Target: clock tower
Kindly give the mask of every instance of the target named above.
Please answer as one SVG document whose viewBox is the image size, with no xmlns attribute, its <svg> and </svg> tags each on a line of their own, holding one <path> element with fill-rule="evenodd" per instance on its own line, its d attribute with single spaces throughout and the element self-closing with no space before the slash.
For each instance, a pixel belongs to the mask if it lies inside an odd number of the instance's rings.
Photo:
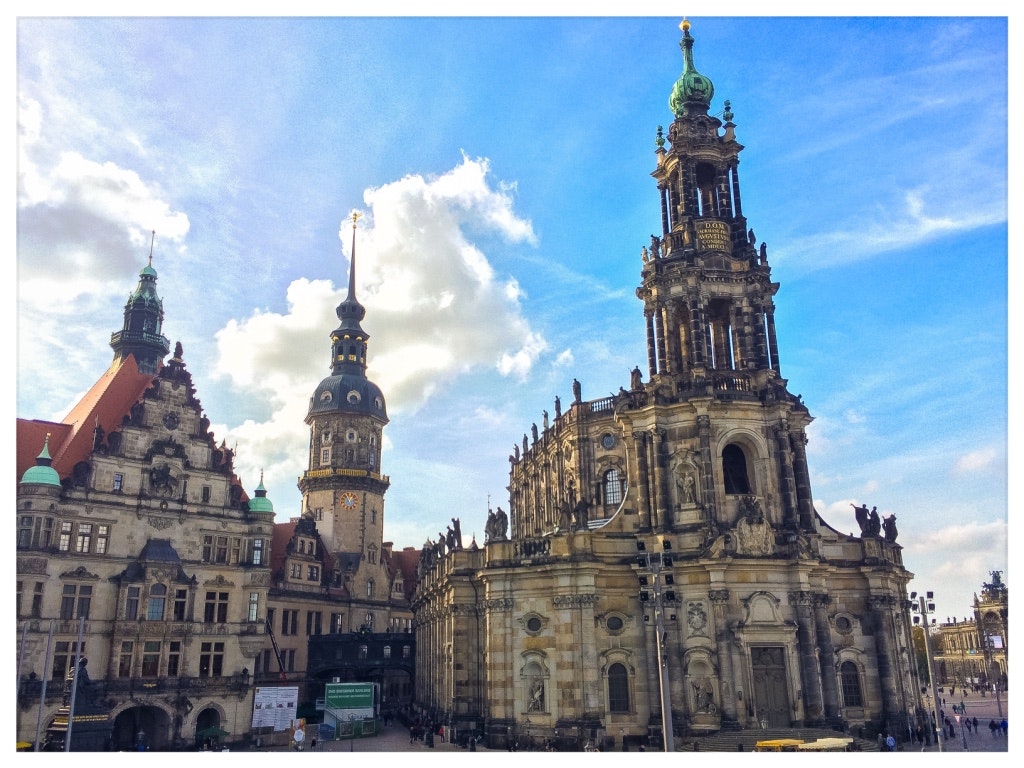
<svg viewBox="0 0 1024 768">
<path fill-rule="evenodd" d="M 342 583 L 354 598 L 387 598 L 387 576 L 381 562 L 383 542 L 383 502 L 390 480 L 380 472 L 382 432 L 388 421 L 384 397 L 379 387 L 366 377 L 368 335 L 360 325 L 366 310 L 355 297 L 356 252 L 355 234 L 359 213 L 352 213 L 352 252 L 347 296 L 336 309 L 340 324 L 331 334 L 331 373 L 319 383 L 312 395 L 305 420 L 310 429 L 308 468 L 298 482 L 303 498 L 303 515 L 313 517 L 325 544 L 335 559 Z"/>
</svg>

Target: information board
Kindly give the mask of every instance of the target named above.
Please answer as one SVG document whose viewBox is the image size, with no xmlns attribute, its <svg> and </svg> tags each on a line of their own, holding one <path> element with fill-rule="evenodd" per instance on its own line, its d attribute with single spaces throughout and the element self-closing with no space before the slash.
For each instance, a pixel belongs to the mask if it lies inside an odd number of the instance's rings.
<svg viewBox="0 0 1024 768">
<path fill-rule="evenodd" d="M 283 731 L 289 729 L 296 718 L 297 707 L 298 687 L 256 687 L 255 692 L 254 708 L 252 720 L 252 728 L 271 728 L 275 731 Z"/>
</svg>

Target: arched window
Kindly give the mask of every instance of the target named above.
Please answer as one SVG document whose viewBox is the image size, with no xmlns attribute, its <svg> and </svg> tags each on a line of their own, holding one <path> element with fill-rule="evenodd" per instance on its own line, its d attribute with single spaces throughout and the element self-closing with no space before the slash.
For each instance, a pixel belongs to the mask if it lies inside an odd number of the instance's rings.
<svg viewBox="0 0 1024 768">
<path fill-rule="evenodd" d="M 167 589 L 165 585 L 159 584 L 155 584 L 151 589 L 147 608 L 146 621 L 161 621 L 163 618 Z"/>
<path fill-rule="evenodd" d="M 619 504 L 622 500 L 622 486 L 617 469 L 609 469 L 604 476 L 604 493 L 605 495 L 604 504 Z"/>
<path fill-rule="evenodd" d="M 747 470 L 746 458 L 741 448 L 735 444 L 729 444 L 724 449 L 722 455 L 722 462 L 725 490 L 726 494 L 751 494 Z"/>
<path fill-rule="evenodd" d="M 622 663 L 614 663 L 608 669 L 607 677 L 608 693 L 608 706 L 609 712 L 630 712 L 628 671 Z"/>
<path fill-rule="evenodd" d="M 841 664 L 840 669 L 840 679 L 843 698 L 844 706 L 849 707 L 859 707 L 863 706 L 863 702 L 859 674 L 856 665 L 850 661 L 846 661 Z"/>
</svg>

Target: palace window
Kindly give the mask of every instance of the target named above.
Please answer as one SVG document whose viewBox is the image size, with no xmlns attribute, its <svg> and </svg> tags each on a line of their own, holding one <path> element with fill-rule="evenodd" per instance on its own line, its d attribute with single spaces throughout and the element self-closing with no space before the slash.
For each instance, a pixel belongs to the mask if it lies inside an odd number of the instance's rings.
<svg viewBox="0 0 1024 768">
<path fill-rule="evenodd" d="M 40 618 L 43 598 L 44 582 L 36 582 L 32 599 L 32 604 L 30 612 L 30 616 L 34 618 Z"/>
<path fill-rule="evenodd" d="M 263 561 L 264 543 L 262 539 L 256 539 L 253 541 L 252 562 L 253 565 L 261 565 Z"/>
<path fill-rule="evenodd" d="M 123 490 L 123 473 L 115 473 L 113 477 L 113 492 L 119 492 Z"/>
<path fill-rule="evenodd" d="M 90 551 L 92 536 L 92 524 L 84 523 L 80 523 L 78 529 L 76 538 L 75 549 L 75 553 L 89 553 Z"/>
<path fill-rule="evenodd" d="M 146 618 L 147 621 L 162 621 L 163 617 L 166 599 L 167 589 L 165 585 L 159 584 L 155 584 L 151 589 L 147 607 Z"/>
<path fill-rule="evenodd" d="M 202 642 L 200 649 L 199 672 L 199 677 L 220 677 L 223 672 L 224 652 L 225 646 L 225 642 Z"/>
<path fill-rule="evenodd" d="M 127 592 L 125 606 L 125 620 L 132 621 L 138 619 L 138 615 L 140 600 L 140 593 L 141 591 L 139 587 L 128 587 Z"/>
<path fill-rule="evenodd" d="M 157 677 L 159 672 L 161 649 L 161 641 L 145 641 L 143 644 L 141 674 L 142 677 Z"/>
<path fill-rule="evenodd" d="M 206 594 L 204 610 L 204 623 L 226 623 L 227 619 L 228 600 L 229 592 L 222 592 L 208 591 Z"/>
<path fill-rule="evenodd" d="M 92 585 L 83 585 L 65 584 L 63 588 L 60 615 L 61 620 L 70 620 L 78 618 L 88 618 L 91 603 Z"/>
<path fill-rule="evenodd" d="M 122 641 L 120 650 L 118 668 L 118 677 L 124 678 L 131 677 L 132 666 L 134 651 L 134 643 L 131 641 Z"/>
<path fill-rule="evenodd" d="M 297 626 L 298 610 L 282 610 L 281 634 L 284 636 L 287 635 L 297 635 Z"/>
<path fill-rule="evenodd" d="M 54 648 L 53 664 L 51 669 L 52 679 L 58 679 L 63 680 L 68 672 L 70 665 L 74 663 L 78 648 L 77 643 L 72 641 L 55 641 Z M 83 642 L 81 650 L 83 656 L 86 651 L 86 644 Z"/>
<path fill-rule="evenodd" d="M 19 516 L 19 523 L 17 545 L 18 548 L 29 548 L 31 544 L 33 528 L 33 518 L 30 516 Z"/>
<path fill-rule="evenodd" d="M 97 530 L 95 552 L 98 554 L 106 554 L 109 540 L 109 525 L 98 525 Z"/>
<path fill-rule="evenodd" d="M 167 665 L 167 677 L 178 677 L 180 670 L 181 652 L 182 646 L 181 641 L 170 641 L 169 646 Z"/>
<path fill-rule="evenodd" d="M 307 618 L 306 635 L 308 636 L 321 635 L 322 617 L 321 612 L 317 611 L 307 611 Z"/>
<path fill-rule="evenodd" d="M 187 598 L 188 592 L 184 589 L 176 589 L 173 608 L 173 621 L 186 621 Z"/>
<path fill-rule="evenodd" d="M 60 524 L 58 543 L 58 547 L 59 551 L 64 552 L 70 551 L 72 530 L 72 522 L 65 521 Z"/>
<path fill-rule="evenodd" d="M 259 592 L 249 592 L 249 604 L 247 618 L 249 622 L 256 622 L 258 617 L 259 597 Z"/>
</svg>

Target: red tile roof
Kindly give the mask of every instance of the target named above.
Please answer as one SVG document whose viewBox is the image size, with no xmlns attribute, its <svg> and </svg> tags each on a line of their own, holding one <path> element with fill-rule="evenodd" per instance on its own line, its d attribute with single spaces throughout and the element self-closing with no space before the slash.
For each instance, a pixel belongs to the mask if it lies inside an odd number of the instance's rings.
<svg viewBox="0 0 1024 768">
<path fill-rule="evenodd" d="M 107 435 L 120 428 L 123 419 L 152 383 L 154 375 L 140 373 L 133 356 L 129 356 L 108 369 L 60 423 L 22 419 L 18 419 L 16 429 L 17 483 L 28 468 L 35 464 L 35 460 L 42 449 L 47 431 L 51 434 L 49 450 L 53 467 L 62 478 L 69 477 L 78 462 L 88 460 L 92 451 L 95 426 L 99 425 Z"/>
</svg>

